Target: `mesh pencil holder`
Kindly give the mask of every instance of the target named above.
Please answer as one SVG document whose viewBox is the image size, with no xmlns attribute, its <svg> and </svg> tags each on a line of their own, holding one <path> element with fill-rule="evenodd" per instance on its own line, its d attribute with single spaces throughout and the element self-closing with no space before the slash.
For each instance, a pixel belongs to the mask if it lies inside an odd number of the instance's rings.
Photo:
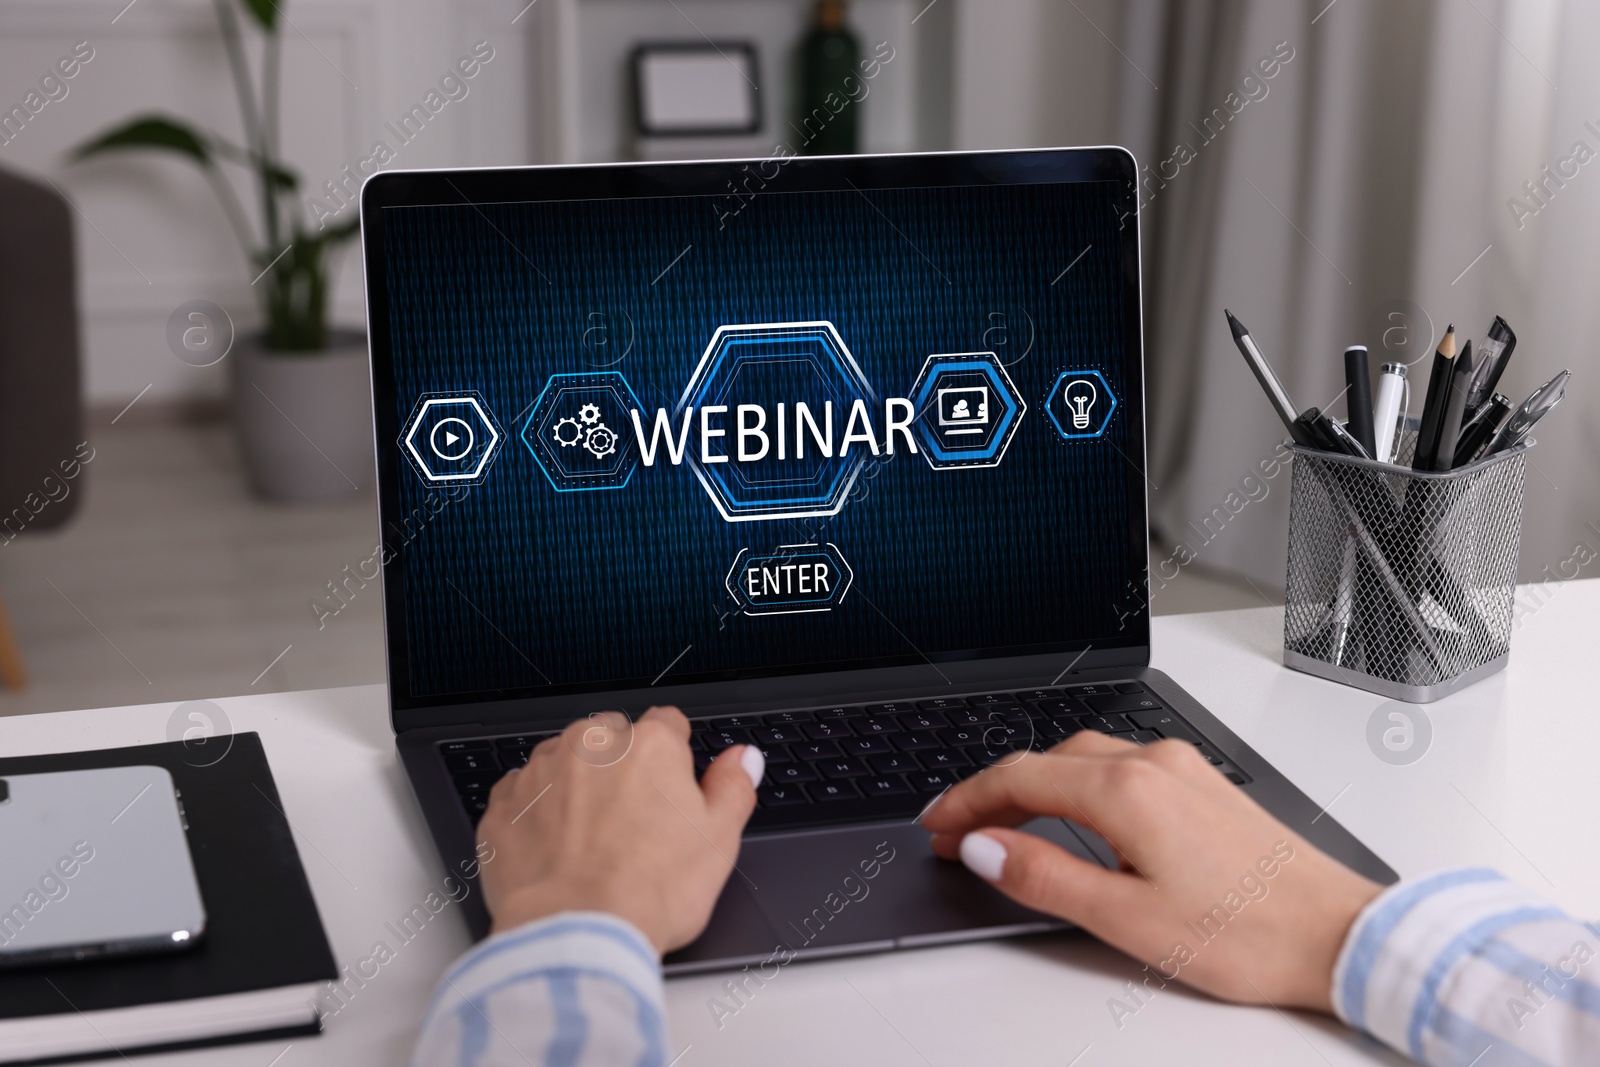
<svg viewBox="0 0 1600 1067">
<path fill-rule="evenodd" d="M 1522 513 L 1526 450 L 1532 442 L 1445 473 L 1416 473 L 1409 468 L 1416 432 L 1407 430 L 1397 466 L 1294 447 L 1285 608 L 1284 665 L 1396 699 L 1417 703 L 1434 701 L 1503 668 L 1508 660 Z"/>
</svg>

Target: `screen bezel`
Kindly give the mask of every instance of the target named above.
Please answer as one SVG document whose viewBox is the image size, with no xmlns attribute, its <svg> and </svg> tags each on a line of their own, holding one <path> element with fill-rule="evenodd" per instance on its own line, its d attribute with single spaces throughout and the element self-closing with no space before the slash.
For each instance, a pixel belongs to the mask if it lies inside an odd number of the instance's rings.
<svg viewBox="0 0 1600 1067">
<path fill-rule="evenodd" d="M 1127 525 L 1130 559 L 1148 559 L 1137 163 L 1125 148 L 1101 147 L 993 152 L 922 153 L 880 156 L 794 157 L 707 162 L 642 163 L 379 172 L 362 186 L 360 209 L 366 284 L 380 528 L 386 546 L 391 521 L 401 515 L 398 478 L 402 476 L 385 270 L 382 209 L 387 207 L 721 195 L 757 182 L 760 192 L 831 191 L 1119 181 L 1128 189 L 1131 225 L 1123 226 L 1124 352 L 1129 448 L 1123 458 L 1133 468 Z M 1056 670 L 1147 666 L 1149 659 L 1147 568 L 1133 576 L 1120 632 L 1090 641 L 911 655 L 852 663 L 723 672 L 651 689 L 650 703 L 721 704 L 729 682 L 751 707 L 773 699 L 795 705 L 799 688 L 820 695 L 847 692 L 990 684 L 1025 667 L 1028 678 L 1048 680 Z M 420 696 L 410 693 L 402 548 L 381 553 L 389 695 L 394 729 L 567 719 L 595 705 L 629 708 L 641 687 L 617 682 Z"/>
</svg>

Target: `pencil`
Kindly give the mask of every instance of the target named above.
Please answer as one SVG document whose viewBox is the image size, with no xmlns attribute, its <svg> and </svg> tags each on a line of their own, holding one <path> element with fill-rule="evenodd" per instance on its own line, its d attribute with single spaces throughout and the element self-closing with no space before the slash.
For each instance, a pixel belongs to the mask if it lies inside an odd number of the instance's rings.
<svg viewBox="0 0 1600 1067">
<path fill-rule="evenodd" d="M 1456 352 L 1454 328 L 1451 323 L 1442 339 L 1435 354 L 1426 394 L 1421 422 L 1413 457 L 1413 469 L 1419 471 L 1433 471 L 1436 458 L 1440 425 L 1442 418 L 1444 402 L 1450 386 Z"/>
<path fill-rule="evenodd" d="M 1447 396 L 1445 400 L 1439 426 L 1433 469 L 1437 471 L 1447 471 L 1451 469 L 1459 442 L 1460 433 L 1474 372 L 1472 343 L 1469 339 L 1455 361 Z"/>
</svg>

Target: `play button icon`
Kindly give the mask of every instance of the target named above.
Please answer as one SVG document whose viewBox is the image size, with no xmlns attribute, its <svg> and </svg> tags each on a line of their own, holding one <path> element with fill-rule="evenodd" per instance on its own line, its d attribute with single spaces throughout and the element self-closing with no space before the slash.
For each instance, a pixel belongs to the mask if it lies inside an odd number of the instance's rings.
<svg viewBox="0 0 1600 1067">
<path fill-rule="evenodd" d="M 435 425 L 429 436 L 430 447 L 439 458 L 448 461 L 461 460 L 471 452 L 474 440 L 472 428 L 463 419 L 452 417 L 441 420 Z"/>
<path fill-rule="evenodd" d="M 476 392 L 441 394 L 423 394 L 407 420 L 407 428 L 400 442 L 405 455 L 411 460 L 418 475 L 428 483 L 477 484 L 499 450 L 504 434 Z"/>
</svg>

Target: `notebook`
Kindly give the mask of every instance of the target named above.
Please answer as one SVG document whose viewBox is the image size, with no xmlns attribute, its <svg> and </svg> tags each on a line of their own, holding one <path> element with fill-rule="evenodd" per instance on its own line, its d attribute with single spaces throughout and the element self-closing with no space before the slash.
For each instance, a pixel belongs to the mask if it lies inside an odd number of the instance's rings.
<svg viewBox="0 0 1600 1067">
<path fill-rule="evenodd" d="M 209 922 L 204 939 L 192 950 L 180 953 L 0 969 L 0 1064 L 40 1064 L 319 1033 L 318 990 L 338 972 L 258 735 L 246 733 L 208 739 L 203 752 L 182 742 L 15 758 L 0 758 L 0 776 L 143 764 L 161 766 L 171 773 L 187 819 L 189 845 Z M 23 902 L 0 901 L 5 914 Z"/>
</svg>

